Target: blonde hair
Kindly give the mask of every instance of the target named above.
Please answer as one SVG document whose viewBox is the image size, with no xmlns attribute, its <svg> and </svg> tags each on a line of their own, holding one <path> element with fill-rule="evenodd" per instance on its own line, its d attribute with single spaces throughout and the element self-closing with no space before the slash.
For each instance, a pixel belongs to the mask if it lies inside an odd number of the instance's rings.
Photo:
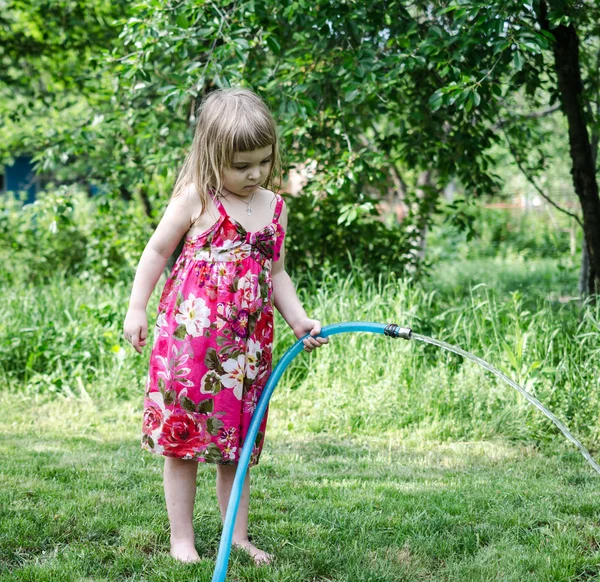
<svg viewBox="0 0 600 582">
<path fill-rule="evenodd" d="M 172 197 L 179 196 L 190 183 L 194 183 L 201 202 L 202 212 L 208 206 L 210 189 L 219 192 L 222 187 L 222 169 L 231 166 L 236 153 L 250 151 L 273 145 L 272 161 L 268 177 L 262 185 L 268 188 L 279 189 L 281 180 L 281 164 L 276 124 L 270 111 L 262 99 L 249 89 L 234 88 L 214 91 L 206 96 L 200 106 L 192 145 L 176 181 Z"/>
</svg>

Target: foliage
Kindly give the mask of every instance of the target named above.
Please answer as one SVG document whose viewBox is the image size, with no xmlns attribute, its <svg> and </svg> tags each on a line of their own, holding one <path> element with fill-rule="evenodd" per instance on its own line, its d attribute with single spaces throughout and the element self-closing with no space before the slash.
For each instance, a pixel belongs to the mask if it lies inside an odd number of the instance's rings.
<svg viewBox="0 0 600 582">
<path fill-rule="evenodd" d="M 320 281 L 307 272 L 297 281 L 306 310 L 326 323 L 354 320 L 387 321 L 411 326 L 415 331 L 455 344 L 485 359 L 531 391 L 588 443 L 597 443 L 600 439 L 596 420 L 600 411 L 596 356 L 600 354 L 600 308 L 585 305 L 578 320 L 576 304 L 559 304 L 556 297 L 533 291 L 531 282 L 554 293 L 573 274 L 557 272 L 556 263 L 546 263 L 550 278 L 535 275 L 536 262 L 504 264 L 489 260 L 478 263 L 470 279 L 457 286 L 459 275 L 463 276 L 469 263 L 445 264 L 440 275 L 435 274 L 427 289 L 389 274 L 370 281 L 356 271 L 342 274 L 331 271 Z M 502 436 L 520 440 L 549 440 L 556 434 L 545 418 L 512 390 L 473 365 L 441 350 L 413 342 L 395 342 L 368 335 L 357 334 L 337 340 L 311 357 L 297 360 L 286 375 L 275 402 L 285 408 L 287 421 L 320 432 L 379 434 L 401 428 L 424 431 L 437 438 L 474 439 Z M 138 357 L 122 337 L 122 323 L 127 305 L 129 284 L 70 279 L 57 275 L 42 286 L 1 284 L 5 307 L 0 317 L 0 380 L 7 389 L 33 396 L 50 392 L 77 398 L 128 399 L 128 394 L 142 394 L 147 370 L 148 347 L 144 357 Z M 292 333 L 279 318 L 274 360 L 294 341 Z M 152 324 L 162 283 L 151 298 L 148 321 Z M 513 282 L 513 288 L 492 287 L 494 279 Z"/>
<path fill-rule="evenodd" d="M 11 284 L 19 284 L 24 281 L 40 285 L 58 272 L 84 279 L 101 280 L 111 282 L 131 279 L 144 244 L 150 233 L 147 218 L 139 206 L 128 204 L 121 200 L 105 196 L 89 199 L 87 194 L 75 188 L 59 187 L 41 193 L 33 204 L 24 205 L 23 199 L 8 193 L 0 198 L 0 274 L 3 280 Z"/>
<path fill-rule="evenodd" d="M 77 165 L 75 152 L 60 149 L 60 133 L 68 128 L 75 134 L 80 123 L 92 119 L 100 102 L 106 102 L 111 85 L 110 76 L 103 76 L 101 51 L 111 47 L 118 34 L 116 19 L 124 16 L 130 3 L 125 0 L 108 1 L 104 0 L 43 0 L 36 2 L 20 0 L 3 1 L 0 18 L 0 124 L 3 129 L 3 138 L 0 144 L 0 164 L 9 163 L 16 154 L 44 152 L 45 161 L 40 170 L 70 166 L 70 178 L 75 172 L 85 176 L 85 165 Z"/>
<path fill-rule="evenodd" d="M 541 207 L 527 210 L 518 209 L 488 208 L 484 206 L 470 205 L 461 209 L 466 216 L 463 222 L 456 224 L 456 218 L 461 216 L 456 207 L 452 208 L 445 215 L 442 209 L 441 217 L 445 216 L 447 220 L 437 220 L 428 237 L 429 253 L 430 260 L 461 261 L 495 257 L 516 259 L 524 261 L 550 258 L 559 260 L 567 258 L 571 252 L 580 254 L 581 233 L 566 216 L 557 212 L 552 213 Z"/>
<path fill-rule="evenodd" d="M 292 273 L 313 272 L 316 276 L 330 265 L 342 271 L 360 270 L 366 277 L 373 277 L 382 272 L 394 272 L 399 275 L 408 274 L 416 276 L 425 270 L 419 262 L 412 231 L 404 224 L 386 225 L 381 219 L 374 205 L 368 202 L 358 206 L 337 197 L 325 196 L 316 202 L 307 196 L 291 197 L 287 202 L 291 218 L 286 239 L 286 264 Z"/>
<path fill-rule="evenodd" d="M 596 2 L 552 2 L 546 31 L 539 24 L 545 0 L 524 4 L 518 0 L 503 2 L 422 1 L 381 3 L 324 1 L 315 6 L 294 0 L 261 2 L 213 0 L 201 3 L 154 0 L 111 4 L 96 0 L 84 11 L 80 2 L 55 2 L 48 16 L 48 38 L 39 37 L 44 8 L 13 0 L 0 23 L 8 40 L 2 56 L 8 72 L 2 79 L 3 101 L 10 111 L 1 119 L 30 118 L 31 124 L 10 123 L 3 148 L 34 150 L 42 171 L 59 171 L 60 178 L 74 173 L 91 183 L 103 185 L 110 195 L 141 201 L 145 212 L 156 222 L 191 138 L 196 109 L 202 96 L 218 86 L 248 85 L 265 97 L 277 115 L 290 165 L 313 164 L 317 171 L 303 190 L 313 203 L 313 213 L 302 211 L 303 235 L 332 226 L 326 237 L 334 241 L 337 221 L 324 221 L 315 208 L 324 209 L 323 196 L 331 197 L 343 224 L 349 226 L 356 220 L 351 239 L 372 223 L 369 210 L 388 192 L 401 193 L 409 211 L 401 234 L 390 228 L 389 245 L 398 244 L 393 260 L 409 260 L 414 267 L 416 256 L 412 251 L 432 220 L 441 188 L 454 178 L 469 196 L 498 192 L 500 181 L 491 152 L 507 143 L 523 168 L 533 177 L 540 176 L 553 161 L 547 146 L 549 130 L 538 122 L 559 101 L 552 52 L 555 31 L 572 26 L 586 42 L 579 45 L 584 76 L 582 100 L 594 146 L 600 128 L 593 104 L 599 83 L 596 61 L 599 14 Z M 349 253 L 369 254 L 372 242 L 361 235 Z M 432 177 L 429 185 L 419 188 L 418 177 L 424 171 Z M 61 45 L 68 26 L 70 42 Z M 19 66 L 31 56 L 30 66 Z"/>
</svg>

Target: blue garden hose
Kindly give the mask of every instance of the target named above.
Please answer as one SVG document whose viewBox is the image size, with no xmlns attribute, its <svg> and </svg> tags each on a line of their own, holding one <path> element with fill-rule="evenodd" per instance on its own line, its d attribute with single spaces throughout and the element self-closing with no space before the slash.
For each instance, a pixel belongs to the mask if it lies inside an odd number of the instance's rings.
<svg viewBox="0 0 600 582">
<path fill-rule="evenodd" d="M 253 415 L 240 455 L 227 509 L 212 582 L 224 582 L 226 577 L 234 526 L 242 493 L 243 484 L 248 468 L 251 455 L 257 434 L 272 394 L 279 380 L 291 362 L 304 349 L 303 340 L 310 336 L 306 335 L 289 348 L 281 358 L 272 372 L 266 384 Z M 334 335 L 347 332 L 367 332 L 386 335 L 396 338 L 410 339 L 412 334 L 411 329 L 393 324 L 386 324 L 366 322 L 348 322 L 323 327 L 319 336 L 324 338 Z"/>
<path fill-rule="evenodd" d="M 240 456 L 226 514 L 212 582 L 224 582 L 226 576 L 234 525 L 242 493 L 243 484 L 258 431 L 272 394 L 280 378 L 294 358 L 303 350 L 303 340 L 310 336 L 306 335 L 286 351 L 270 375 L 253 415 Z M 413 339 L 423 341 L 450 351 L 469 359 L 508 383 L 520 393 L 533 405 L 545 414 L 578 449 L 599 475 L 600 467 L 582 444 L 553 413 L 546 408 L 532 395 L 505 375 L 483 360 L 457 347 L 444 342 L 413 333 L 410 328 L 389 324 L 365 322 L 350 322 L 325 326 L 319 335 L 324 338 L 346 332 L 367 332 L 387 335 L 394 338 Z"/>
</svg>

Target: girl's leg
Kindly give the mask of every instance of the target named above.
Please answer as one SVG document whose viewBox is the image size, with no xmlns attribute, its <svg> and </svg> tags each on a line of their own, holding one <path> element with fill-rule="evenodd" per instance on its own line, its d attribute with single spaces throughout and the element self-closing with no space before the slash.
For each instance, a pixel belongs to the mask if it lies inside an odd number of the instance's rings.
<svg viewBox="0 0 600 582">
<path fill-rule="evenodd" d="M 196 478 L 198 465 L 196 461 L 165 457 L 164 474 L 164 489 L 167 508 L 171 529 L 170 541 L 171 545 L 170 555 L 183 562 L 194 562 L 200 559 L 195 547 L 195 536 L 193 526 L 193 512 L 196 489 Z"/>
<path fill-rule="evenodd" d="M 232 540 L 232 545 L 240 547 L 248 552 L 257 564 L 266 564 L 270 563 L 272 556 L 251 544 L 248 538 L 248 520 L 250 477 L 248 470 L 245 478 L 243 486 L 242 494 L 236 518 Z M 222 519 L 224 522 L 237 465 L 217 465 L 217 493 Z"/>
</svg>

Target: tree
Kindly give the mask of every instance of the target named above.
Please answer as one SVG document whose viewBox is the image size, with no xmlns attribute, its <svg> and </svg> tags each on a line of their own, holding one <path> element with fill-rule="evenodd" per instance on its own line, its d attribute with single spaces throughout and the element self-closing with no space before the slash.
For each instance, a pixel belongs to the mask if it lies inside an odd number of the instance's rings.
<svg viewBox="0 0 600 582">
<path fill-rule="evenodd" d="M 581 205 L 585 247 L 589 253 L 590 267 L 585 287 L 589 294 L 600 294 L 600 204 L 596 174 L 596 165 L 600 119 L 599 81 L 600 51 L 600 8 L 596 2 L 551 2 L 551 11 L 546 0 L 538 0 L 529 5 L 518 2 L 495 3 L 492 8 L 484 3 L 451 3 L 438 11 L 438 15 L 453 15 L 445 19 L 445 29 L 468 23 L 471 33 L 456 44 L 469 66 L 459 66 L 452 80 L 432 96 L 433 107 L 452 105 L 462 99 L 466 110 L 477 107 L 488 121 L 499 118 L 505 110 L 503 101 L 512 93 L 523 89 L 532 108 L 551 108 L 557 100 L 567 120 L 574 188 Z M 512 113 L 512 123 L 506 125 L 507 139 L 516 138 L 516 143 L 508 144 L 518 161 L 528 157 L 527 144 L 519 139 L 520 125 L 530 113 L 517 116 Z M 541 156 L 538 162 L 524 170 L 531 176 L 543 170 L 545 159 Z M 473 55 L 468 43 L 478 36 L 482 41 L 477 48 L 479 55 Z M 494 82 L 503 79 L 506 83 L 506 91 L 491 91 Z M 498 115 L 481 108 L 480 103 L 484 100 L 497 108 Z M 434 51 L 434 59 L 440 63 L 445 62 L 445 55 Z M 587 79 L 582 80 L 581 66 L 586 67 Z M 483 78 L 477 79 L 477 71 L 486 72 Z M 547 104 L 541 101 L 547 95 L 551 96 Z M 587 41 L 581 46 L 580 36 Z M 506 52 L 513 57 L 507 61 Z"/>
<path fill-rule="evenodd" d="M 98 109 L 108 102 L 113 91 L 110 76 L 103 76 L 106 70 L 102 62 L 102 51 L 110 49 L 119 35 L 118 20 L 126 17 L 129 4 L 126 0 L 111 1 L 45 0 L 34 2 L 23 0 L 9 0 L 3 3 L 0 18 L 0 124 L 3 133 L 0 142 L 0 165 L 10 163 L 14 156 L 23 153 L 42 152 L 39 170 L 67 168 L 69 173 L 86 174 L 86 161 L 81 159 L 81 152 L 61 148 L 60 136 L 63 131 L 77 133 L 77 125 L 93 120 Z"/>
<path fill-rule="evenodd" d="M 471 196 L 494 192 L 499 184 L 488 149 L 508 138 L 512 150 L 534 180 L 546 163 L 530 137 L 536 137 L 536 117 L 559 103 L 569 121 L 574 184 L 581 203 L 585 239 L 590 255 L 589 292 L 600 291 L 600 227 L 593 150 L 598 141 L 598 73 L 597 60 L 599 7 L 592 2 L 553 2 L 549 11 L 545 0 L 489 2 L 459 0 L 368 2 L 364 0 L 310 2 L 294 0 L 178 2 L 170 0 L 142 0 L 133 6 L 115 47 L 105 53 L 104 78 L 112 77 L 114 91 L 75 129 L 66 125 L 57 137 L 61 152 L 88 153 L 94 177 L 115 189 L 137 185 L 150 214 L 154 213 L 149 185 L 158 176 L 173 178 L 189 143 L 197 103 L 208 90 L 227 85 L 250 85 L 269 101 L 279 119 L 290 163 L 315 162 L 318 172 L 305 188 L 322 202 L 324 193 L 336 203 L 341 222 L 349 225 L 362 219 L 373 220 L 376 200 L 393 184 L 403 184 L 411 212 L 404 224 L 405 244 L 398 242 L 403 260 L 417 262 L 418 239 L 436 207 L 439 191 L 452 179 L 457 179 Z M 515 112 L 516 97 L 524 98 L 529 109 Z M 577 58 L 577 35 L 586 39 Z M 418 177 L 428 175 L 428 183 L 419 186 Z M 585 70 L 584 81 L 578 82 L 581 66 Z M 593 137 L 586 144 L 588 127 Z"/>
</svg>

